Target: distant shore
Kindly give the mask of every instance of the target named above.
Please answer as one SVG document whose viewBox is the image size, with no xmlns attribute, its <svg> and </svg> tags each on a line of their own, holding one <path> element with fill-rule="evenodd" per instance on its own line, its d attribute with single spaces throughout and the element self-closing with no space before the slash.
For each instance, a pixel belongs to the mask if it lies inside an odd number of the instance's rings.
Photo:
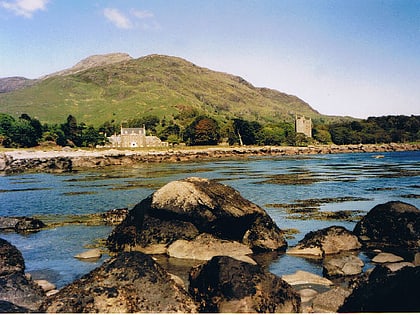
<svg viewBox="0 0 420 315">
<path fill-rule="evenodd" d="M 352 153 L 368 152 L 373 153 L 400 151 L 413 151 L 420 150 L 420 143 L 414 144 L 400 143 L 392 143 L 388 144 L 332 145 L 322 145 L 302 147 L 268 146 L 253 146 L 227 147 L 219 146 L 203 148 L 156 148 L 148 150 L 110 149 L 86 150 L 65 148 L 61 149 L 29 150 L 13 150 L 0 152 L 0 172 L 6 173 L 33 172 L 63 172 L 120 165 L 127 166 L 143 163 L 196 161 L 229 158 L 244 158 L 254 156 L 283 156 L 325 154 Z M 373 157 L 382 158 L 379 154 Z"/>
</svg>

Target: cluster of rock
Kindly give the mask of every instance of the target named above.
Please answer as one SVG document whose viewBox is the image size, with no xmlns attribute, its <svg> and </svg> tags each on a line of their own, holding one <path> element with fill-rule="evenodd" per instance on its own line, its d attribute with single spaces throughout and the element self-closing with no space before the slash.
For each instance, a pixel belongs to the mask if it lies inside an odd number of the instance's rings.
<svg viewBox="0 0 420 315">
<path fill-rule="evenodd" d="M 218 147 L 203 149 L 184 149 L 177 150 L 171 149 L 159 151 L 147 151 L 117 150 L 113 149 L 100 151 L 73 150 L 69 148 L 64 148 L 60 151 L 12 151 L 0 154 L 0 172 L 13 173 L 29 171 L 42 172 L 67 172 L 76 169 L 83 169 L 95 167 L 100 167 L 124 165 L 132 165 L 140 163 L 159 162 L 173 162 L 224 158 L 239 157 L 275 155 L 298 155 L 321 154 L 349 153 L 358 152 L 373 152 L 411 151 L 420 150 L 420 144 L 398 143 L 392 143 L 388 144 L 333 145 L 325 145 L 301 147 L 265 146 L 263 147 Z"/>
<path fill-rule="evenodd" d="M 111 313 L 143 312 L 154 313 L 181 312 L 185 313 L 212 312 L 234 313 L 241 312 L 335 312 L 420 311 L 420 301 L 416 285 L 420 279 L 420 254 L 416 254 L 420 240 L 420 210 L 406 203 L 392 202 L 376 206 L 350 231 L 337 225 L 309 233 L 295 246 L 288 249 L 282 231 L 262 208 L 245 199 L 235 189 L 212 180 L 194 177 L 169 183 L 136 205 L 113 231 L 107 240 L 107 246 L 115 255 L 101 266 L 52 295 L 47 296 L 24 277 L 24 262 L 19 252 L 9 244 L 0 253 L 0 277 L 19 276 L 29 288 L 24 300 L 3 293 L 6 289 L 0 289 L 0 308 L 8 312 L 26 311 L 80 313 L 88 312 Z M 298 255 L 316 260 L 322 264 L 324 272 L 321 276 L 302 271 L 280 277 L 271 273 L 263 266 L 257 263 L 257 256 L 263 253 L 285 252 L 291 255 Z M 370 262 L 378 266 L 372 271 L 364 271 L 364 262 L 357 255 L 362 248 L 371 250 L 375 255 Z M 161 257 L 168 257 L 178 264 L 182 260 L 188 268 L 186 276 L 176 272 L 179 266 L 171 268 L 158 262 Z M 403 257 L 394 254 L 402 248 L 406 250 Z M 18 287 L 22 280 L 13 282 Z"/>
</svg>

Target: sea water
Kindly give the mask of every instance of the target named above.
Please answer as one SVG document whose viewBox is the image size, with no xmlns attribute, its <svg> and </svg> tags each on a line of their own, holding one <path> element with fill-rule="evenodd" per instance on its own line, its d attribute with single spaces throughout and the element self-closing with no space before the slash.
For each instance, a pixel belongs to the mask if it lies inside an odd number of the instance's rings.
<svg viewBox="0 0 420 315">
<path fill-rule="evenodd" d="M 312 215 L 342 211 L 362 215 L 378 204 L 394 200 L 406 202 L 420 208 L 419 194 L 420 186 L 420 151 L 383 153 L 381 158 L 371 153 L 267 157 L 174 163 L 146 163 L 128 167 L 119 167 L 61 174 L 29 173 L 0 177 L 0 216 L 26 216 L 40 218 L 49 222 L 65 222 L 75 216 L 104 212 L 116 208 L 130 208 L 170 181 L 193 176 L 213 179 L 237 189 L 241 195 L 265 209 L 281 229 L 294 229 L 288 240 L 289 247 L 295 245 L 306 233 L 333 225 L 341 225 L 352 231 L 356 223 L 355 217 L 344 220 L 330 220 Z M 105 255 L 95 263 L 78 260 L 72 257 L 105 239 L 113 229 L 109 226 L 91 226 L 84 224 L 69 224 L 29 234 L 0 233 L 0 237 L 14 244 L 23 254 L 27 271 L 37 278 L 44 278 L 61 287 L 71 282 L 99 266 L 109 256 Z M 283 254 L 274 258 L 268 269 L 279 276 L 301 270 L 322 274 L 321 264 L 306 259 Z"/>
</svg>

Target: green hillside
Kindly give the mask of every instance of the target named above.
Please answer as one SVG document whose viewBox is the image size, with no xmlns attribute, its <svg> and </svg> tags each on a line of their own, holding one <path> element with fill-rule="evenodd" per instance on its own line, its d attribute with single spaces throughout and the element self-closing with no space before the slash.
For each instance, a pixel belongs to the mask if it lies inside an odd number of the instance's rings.
<svg viewBox="0 0 420 315">
<path fill-rule="evenodd" d="M 95 67 L 71 75 L 58 75 L 39 81 L 33 85 L 22 89 L 0 94 L 0 111 L 15 116 L 25 113 L 47 123 L 62 123 L 70 113 L 80 122 L 97 126 L 106 121 L 118 122 L 148 115 L 155 115 L 164 119 L 184 118 L 199 114 L 207 114 L 221 121 L 236 117 L 248 120 L 256 120 L 262 123 L 283 120 L 292 120 L 295 114 L 305 115 L 314 119 L 327 117 L 320 114 L 299 98 L 266 88 L 257 88 L 239 77 L 200 67 L 180 58 L 157 55 L 151 55 L 142 58 L 128 60 L 108 65 Z"/>
</svg>

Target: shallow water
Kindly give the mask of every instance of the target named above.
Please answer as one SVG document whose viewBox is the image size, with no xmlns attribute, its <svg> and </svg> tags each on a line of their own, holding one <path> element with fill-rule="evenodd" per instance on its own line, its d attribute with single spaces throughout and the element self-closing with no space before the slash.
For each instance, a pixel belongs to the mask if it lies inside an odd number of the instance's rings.
<svg viewBox="0 0 420 315">
<path fill-rule="evenodd" d="M 8 176 L 0 176 L 0 216 L 34 216 L 58 222 L 69 215 L 79 215 L 102 212 L 115 208 L 130 208 L 170 181 L 191 176 L 211 178 L 236 188 L 243 196 L 264 208 L 282 229 L 295 229 L 299 231 L 288 240 L 289 245 L 295 245 L 308 232 L 334 225 L 341 225 L 352 230 L 356 221 L 322 220 L 313 216 L 305 204 L 309 202 L 318 204 L 315 210 L 317 214 L 347 210 L 353 213 L 365 213 L 377 204 L 398 199 L 420 208 L 420 151 L 383 153 L 384 159 L 375 159 L 373 153 L 253 158 L 242 160 L 226 160 L 164 164 L 144 164 L 129 168 L 116 168 L 64 174 L 23 174 Z M 61 287 L 100 265 L 107 256 L 95 263 L 80 261 L 72 257 L 108 236 L 112 227 L 102 226 L 70 225 L 26 235 L 11 233 L 0 233 L 0 237 L 8 240 L 20 249 L 25 259 L 27 271 L 40 278 L 46 278 Z M 299 269 L 322 274 L 322 267 L 310 260 L 280 254 L 270 266 L 270 270 L 279 275 L 292 273 Z M 295 205 L 293 212 L 278 205 Z"/>
</svg>

